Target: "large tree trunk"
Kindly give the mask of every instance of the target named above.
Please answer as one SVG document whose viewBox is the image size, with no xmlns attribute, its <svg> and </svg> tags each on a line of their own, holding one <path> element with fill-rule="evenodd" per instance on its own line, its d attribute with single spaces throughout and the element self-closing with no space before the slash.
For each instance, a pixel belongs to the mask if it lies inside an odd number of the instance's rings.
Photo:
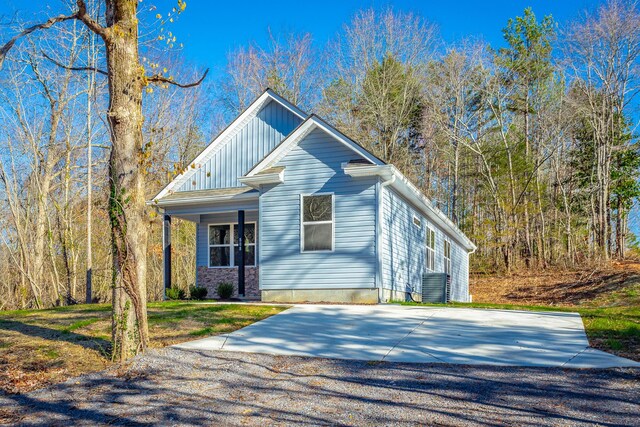
<svg viewBox="0 0 640 427">
<path fill-rule="evenodd" d="M 110 100 L 108 111 L 108 122 L 111 130 L 112 148 L 109 163 L 110 193 L 109 200 L 109 210 L 113 248 L 113 359 L 123 360 L 145 349 L 148 345 L 146 274 L 147 230 L 145 224 L 145 204 L 143 166 L 142 121 L 142 92 L 146 83 L 143 69 L 138 58 L 138 23 L 136 15 L 138 0 L 106 0 L 106 16 L 109 32 L 105 38 Z"/>
</svg>

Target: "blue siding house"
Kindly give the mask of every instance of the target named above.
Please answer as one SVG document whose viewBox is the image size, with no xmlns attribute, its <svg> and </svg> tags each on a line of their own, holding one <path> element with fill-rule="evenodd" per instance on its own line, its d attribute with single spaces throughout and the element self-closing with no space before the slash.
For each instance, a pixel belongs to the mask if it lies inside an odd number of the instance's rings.
<svg viewBox="0 0 640 427">
<path fill-rule="evenodd" d="M 422 273 L 445 272 L 450 275 L 452 301 L 469 301 L 468 278 L 469 256 L 477 247 L 404 176 L 393 166 L 382 161 L 314 114 L 309 115 L 268 89 L 237 118 L 179 175 L 149 203 L 164 213 L 165 285 L 170 284 L 170 225 L 172 216 L 196 222 L 196 284 L 209 288 L 209 296 L 216 297 L 217 286 L 222 282 L 234 283 L 236 296 L 267 301 L 292 302 L 349 302 L 370 303 L 420 298 Z"/>
</svg>

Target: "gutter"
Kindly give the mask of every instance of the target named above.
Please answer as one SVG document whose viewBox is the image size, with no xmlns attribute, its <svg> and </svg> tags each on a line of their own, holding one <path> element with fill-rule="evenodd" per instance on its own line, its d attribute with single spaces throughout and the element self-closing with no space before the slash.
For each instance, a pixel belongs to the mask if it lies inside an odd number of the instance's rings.
<svg viewBox="0 0 640 427">
<path fill-rule="evenodd" d="M 238 178 L 241 183 L 253 188 L 259 190 L 262 185 L 275 184 L 279 184 L 284 182 L 284 169 L 278 172 L 258 174 L 250 176 L 245 176 Z"/>
<path fill-rule="evenodd" d="M 257 199 L 260 195 L 257 193 L 244 193 L 240 194 L 223 196 L 214 196 L 193 198 L 171 199 L 167 200 L 163 199 L 157 200 L 149 200 L 144 203 L 148 206 L 161 207 L 159 208 L 174 206 L 186 206 L 204 204 L 213 202 Z"/>
<path fill-rule="evenodd" d="M 377 165 L 355 166 L 344 165 L 343 169 L 346 174 L 354 177 L 375 176 L 379 176 L 385 180 L 381 185 L 394 188 L 404 197 L 420 209 L 430 219 L 438 224 L 442 228 L 451 232 L 456 239 L 466 248 L 468 253 L 472 253 L 476 251 L 477 247 L 442 211 L 432 205 L 430 200 L 401 173 L 392 165 L 375 166 Z"/>
</svg>

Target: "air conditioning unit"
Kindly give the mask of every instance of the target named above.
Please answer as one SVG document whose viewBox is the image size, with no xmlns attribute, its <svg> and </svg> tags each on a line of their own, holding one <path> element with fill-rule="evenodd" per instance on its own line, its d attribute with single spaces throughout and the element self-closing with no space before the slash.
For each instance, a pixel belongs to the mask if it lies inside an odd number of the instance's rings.
<svg viewBox="0 0 640 427">
<path fill-rule="evenodd" d="M 424 273 L 422 276 L 422 302 L 435 303 L 448 303 L 450 299 L 450 276 L 445 273 Z"/>
</svg>

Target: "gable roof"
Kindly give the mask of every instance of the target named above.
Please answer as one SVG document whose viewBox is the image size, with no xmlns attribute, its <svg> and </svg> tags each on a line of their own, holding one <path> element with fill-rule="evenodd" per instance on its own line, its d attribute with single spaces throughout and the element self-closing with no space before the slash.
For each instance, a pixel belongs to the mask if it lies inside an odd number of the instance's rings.
<svg viewBox="0 0 640 427">
<path fill-rule="evenodd" d="M 159 192 L 152 200 L 156 200 L 166 197 L 190 179 L 198 170 L 198 165 L 203 163 L 214 155 L 219 150 L 236 134 L 242 130 L 243 126 L 259 113 L 265 105 L 271 102 L 276 102 L 288 110 L 301 119 L 304 120 L 309 116 L 296 106 L 280 96 L 268 88 L 257 98 L 212 141 L 194 160 L 190 162 L 185 171 L 174 177 L 172 181 Z"/>
<path fill-rule="evenodd" d="M 197 165 L 214 155 L 218 149 L 233 137 L 245 124 L 259 113 L 262 108 L 270 102 L 276 102 L 303 120 L 300 124 L 246 174 L 240 181 L 247 185 L 262 178 L 282 182 L 284 168 L 276 167 L 276 163 L 287 155 L 301 140 L 315 129 L 321 129 L 361 157 L 349 161 L 344 167 L 345 173 L 354 176 L 378 175 L 385 180 L 385 185 L 390 185 L 417 207 L 429 218 L 451 233 L 471 252 L 476 251 L 476 245 L 406 177 L 392 165 L 388 164 L 315 114 L 308 115 L 293 104 L 267 88 L 245 111 L 234 120 L 190 163 L 187 170 L 174 178 L 167 186 L 154 197 L 152 201 L 156 202 L 163 197 L 167 203 L 182 203 L 187 200 L 196 199 L 204 201 L 211 201 L 233 197 L 255 196 L 259 193 L 249 187 L 236 187 L 228 189 L 203 190 L 183 192 L 179 195 L 171 196 L 173 190 L 179 187 L 197 172 Z"/>
<path fill-rule="evenodd" d="M 278 161 L 285 157 L 293 148 L 299 144 L 301 140 L 314 130 L 319 128 L 372 164 L 377 165 L 384 165 L 386 163 L 357 143 L 339 131 L 315 114 L 312 114 L 295 129 L 263 159 L 254 166 L 244 177 L 251 177 L 257 175 L 263 171 L 276 165 Z"/>
</svg>

